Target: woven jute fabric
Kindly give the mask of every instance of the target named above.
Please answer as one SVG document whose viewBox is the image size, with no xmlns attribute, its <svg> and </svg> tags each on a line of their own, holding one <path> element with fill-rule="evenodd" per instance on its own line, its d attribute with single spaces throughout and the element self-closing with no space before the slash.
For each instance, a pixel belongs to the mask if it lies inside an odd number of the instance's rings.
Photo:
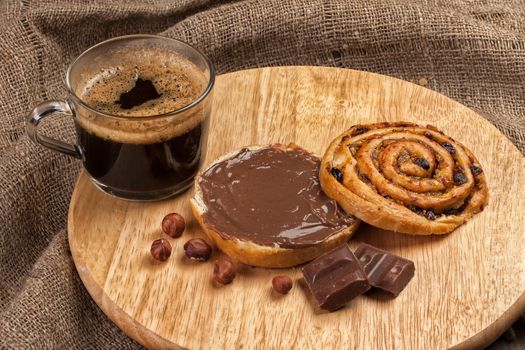
<svg viewBox="0 0 525 350">
<path fill-rule="evenodd" d="M 319 65 L 345 67 L 382 73 L 425 85 L 459 101 L 476 110 L 494 124 L 523 152 L 525 147 L 525 2 L 521 0 L 508 1 L 410 0 L 294 0 L 286 1 L 252 0 L 245 1 L 167 0 L 86 1 L 74 0 L 5 0 L 0 2 L 0 317 L 0 348 L 107 349 L 141 348 L 114 325 L 96 306 L 84 288 L 75 270 L 68 248 L 65 227 L 70 196 L 81 166 L 77 160 L 45 149 L 29 141 L 25 133 L 25 120 L 31 108 L 40 101 L 65 97 L 64 75 L 68 64 L 81 52 L 95 43 L 114 36 L 136 33 L 159 33 L 189 42 L 204 51 L 216 65 L 220 73 L 252 67 L 286 65 Z M 74 140 L 74 130 L 68 118 L 59 118 L 45 125 L 45 133 L 65 140 Z"/>
</svg>

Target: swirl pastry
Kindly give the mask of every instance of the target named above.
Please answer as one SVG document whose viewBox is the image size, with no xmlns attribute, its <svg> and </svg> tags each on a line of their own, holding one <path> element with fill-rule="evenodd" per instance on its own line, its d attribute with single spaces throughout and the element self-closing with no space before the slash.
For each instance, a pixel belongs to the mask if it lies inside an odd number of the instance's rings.
<svg viewBox="0 0 525 350">
<path fill-rule="evenodd" d="M 488 199 L 488 188 L 482 168 L 470 150 L 432 126 L 423 127 L 412 123 L 398 122 L 354 126 L 332 141 L 324 155 L 320 170 L 320 183 L 325 193 L 336 201 L 345 211 L 374 226 L 393 231 L 412 234 L 444 234 L 452 231 L 486 206 Z"/>
</svg>

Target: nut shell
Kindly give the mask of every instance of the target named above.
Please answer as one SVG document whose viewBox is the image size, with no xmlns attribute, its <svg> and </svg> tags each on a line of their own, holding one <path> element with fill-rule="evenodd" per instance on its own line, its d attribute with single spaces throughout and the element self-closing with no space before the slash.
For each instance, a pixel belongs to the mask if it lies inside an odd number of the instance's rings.
<svg viewBox="0 0 525 350">
<path fill-rule="evenodd" d="M 203 261 L 207 261 L 211 256 L 212 250 L 211 246 L 204 240 L 200 238 L 191 239 L 184 244 L 185 255 L 189 258 L 193 260 Z"/>
<path fill-rule="evenodd" d="M 162 224 L 162 228 L 163 232 L 167 234 L 173 238 L 177 238 L 181 236 L 185 229 L 185 220 L 180 214 L 176 213 L 170 213 L 163 218 Z"/>
<path fill-rule="evenodd" d="M 154 241 L 153 242 L 150 251 L 152 256 L 155 260 L 162 261 L 166 261 L 171 255 L 172 248 L 170 242 L 166 240 L 161 238 Z"/>
<path fill-rule="evenodd" d="M 281 294 L 287 294 L 291 289 L 293 285 L 293 282 L 291 278 L 285 275 L 277 275 L 279 276 L 275 276 L 272 280 L 272 283 L 273 289 L 277 292 Z"/>
<path fill-rule="evenodd" d="M 214 271 L 214 279 L 217 283 L 222 284 L 228 284 L 232 282 L 235 277 L 236 273 L 236 269 L 234 264 L 230 261 L 225 259 L 220 259 L 215 262 Z"/>
</svg>

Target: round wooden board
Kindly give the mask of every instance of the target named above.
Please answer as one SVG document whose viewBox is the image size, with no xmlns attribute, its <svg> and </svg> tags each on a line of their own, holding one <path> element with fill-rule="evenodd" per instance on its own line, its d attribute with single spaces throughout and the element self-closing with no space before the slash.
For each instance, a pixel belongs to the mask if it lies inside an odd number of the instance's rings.
<svg viewBox="0 0 525 350">
<path fill-rule="evenodd" d="M 213 261 L 221 254 L 217 251 L 208 263 L 190 263 L 183 258 L 183 245 L 188 238 L 203 234 L 192 216 L 188 201 L 193 191 L 165 201 L 142 203 L 119 200 L 102 193 L 82 174 L 78 180 L 71 202 L 68 221 L 69 243 L 78 272 L 91 296 L 108 316 L 131 337 L 150 348 L 230 349 L 234 348 L 419 349 L 484 346 L 493 340 L 525 310 L 525 241 L 524 237 L 525 199 L 525 160 L 511 142 L 486 120 L 460 104 L 435 92 L 407 82 L 380 75 L 344 69 L 309 67 L 280 67 L 249 70 L 218 76 L 205 164 L 222 154 L 245 145 L 294 142 L 321 155 L 330 140 L 355 123 L 404 120 L 435 125 L 470 148 L 481 162 L 490 186 L 490 202 L 487 208 L 453 233 L 440 237 L 409 236 L 384 231 L 363 225 L 350 243 L 352 250 L 361 240 L 414 260 L 416 267 L 416 276 L 396 299 L 389 299 L 376 292 L 358 297 L 343 309 L 333 313 L 322 313 L 316 308 L 303 283 L 299 269 L 273 270 L 243 266 L 232 284 L 219 289 L 211 283 Z M 187 229 L 182 238 L 171 240 L 173 247 L 172 257 L 162 265 L 151 261 L 149 250 L 152 241 L 162 236 L 160 224 L 164 214 L 175 211 L 181 213 L 187 219 Z M 296 282 L 289 296 L 275 296 L 271 290 L 271 277 L 283 273 L 290 275 Z"/>
</svg>

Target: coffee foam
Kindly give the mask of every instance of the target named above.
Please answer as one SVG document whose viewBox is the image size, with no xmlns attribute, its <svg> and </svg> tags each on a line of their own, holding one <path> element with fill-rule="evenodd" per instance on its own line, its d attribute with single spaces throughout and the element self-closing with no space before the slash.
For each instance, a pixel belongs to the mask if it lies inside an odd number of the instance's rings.
<svg viewBox="0 0 525 350">
<path fill-rule="evenodd" d="M 206 86 L 207 78 L 201 70 L 191 62 L 177 53 L 162 47 L 128 47 L 108 53 L 104 60 L 106 64 L 98 62 L 95 66 L 97 70 L 84 72 L 77 86 L 76 95 L 86 104 L 97 111 L 127 118 L 116 118 L 104 117 L 82 107 L 77 110 L 76 119 L 82 128 L 100 137 L 121 143 L 151 143 L 160 142 L 181 135 L 190 130 L 209 115 L 209 99 L 175 116 L 167 116 L 155 118 L 146 118 L 174 111 L 188 105 L 202 94 Z M 116 102 L 121 94 L 132 89 L 137 78 L 151 81 L 161 96 L 129 109 L 123 109 Z"/>
</svg>

